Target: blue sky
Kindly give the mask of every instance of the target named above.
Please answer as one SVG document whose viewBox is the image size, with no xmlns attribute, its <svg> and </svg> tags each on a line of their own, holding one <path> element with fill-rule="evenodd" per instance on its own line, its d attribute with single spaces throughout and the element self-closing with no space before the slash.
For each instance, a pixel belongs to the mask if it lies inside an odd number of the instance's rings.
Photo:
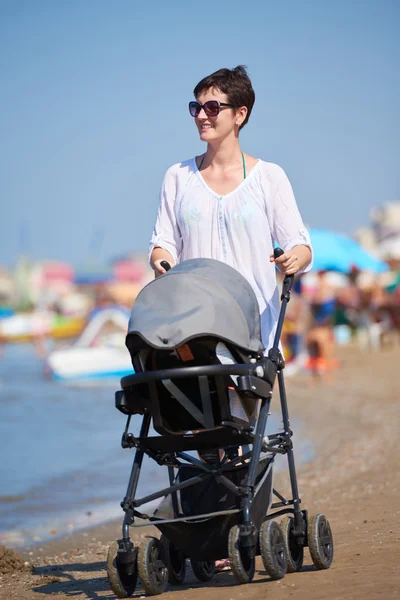
<svg viewBox="0 0 400 600">
<path fill-rule="evenodd" d="M 219 68 L 247 64 L 256 93 L 256 103 L 250 121 L 241 134 L 242 149 L 260 158 L 282 165 L 289 177 L 306 224 L 350 233 L 359 226 L 367 224 L 370 207 L 400 198 L 399 45 L 400 3 L 396 0 L 271 0 L 202 2 L 113 0 L 0 0 L 0 264 L 12 265 L 21 251 L 33 257 L 67 260 L 79 266 L 102 262 L 126 252 L 146 250 L 154 221 L 163 174 L 170 165 L 204 151 L 186 106 L 199 79 Z"/>
</svg>

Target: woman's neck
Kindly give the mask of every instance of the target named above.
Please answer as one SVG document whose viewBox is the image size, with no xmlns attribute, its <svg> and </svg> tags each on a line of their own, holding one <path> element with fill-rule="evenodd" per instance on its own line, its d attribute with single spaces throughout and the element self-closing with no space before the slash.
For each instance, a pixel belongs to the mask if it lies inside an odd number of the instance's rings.
<svg viewBox="0 0 400 600">
<path fill-rule="evenodd" d="M 231 139 L 227 139 L 217 144 L 208 144 L 205 159 L 205 161 L 208 165 L 212 163 L 215 166 L 222 168 L 230 166 L 239 160 L 241 160 L 241 151 L 238 139 L 237 137 L 233 143 Z"/>
</svg>

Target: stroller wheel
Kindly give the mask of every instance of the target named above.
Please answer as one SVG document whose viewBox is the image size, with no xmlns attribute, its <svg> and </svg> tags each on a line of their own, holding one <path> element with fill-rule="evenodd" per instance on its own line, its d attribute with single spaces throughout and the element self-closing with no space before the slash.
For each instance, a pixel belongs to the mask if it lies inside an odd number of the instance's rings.
<svg viewBox="0 0 400 600">
<path fill-rule="evenodd" d="M 134 592 L 136 587 L 138 574 L 136 558 L 133 563 L 123 563 L 118 561 L 118 542 L 114 541 L 111 545 L 108 552 L 107 561 L 107 573 L 111 589 L 118 598 L 126 598 L 131 596 Z"/>
<path fill-rule="evenodd" d="M 317 570 L 328 569 L 332 563 L 334 551 L 333 542 L 333 537 L 328 519 L 323 514 L 318 514 L 309 518 L 307 532 L 308 544 L 312 560 Z"/>
<path fill-rule="evenodd" d="M 280 527 L 282 531 L 284 539 L 287 562 L 287 572 L 292 573 L 299 571 L 303 565 L 304 553 L 304 547 L 298 544 L 296 538 L 293 534 L 294 520 L 292 516 L 285 516 L 280 523 Z"/>
<path fill-rule="evenodd" d="M 149 595 L 157 595 L 163 593 L 167 587 L 168 579 L 168 568 L 167 570 L 168 559 L 166 555 L 165 547 L 161 544 L 158 538 L 150 537 L 139 546 L 138 557 L 138 571 L 141 582 L 145 591 Z"/>
<path fill-rule="evenodd" d="M 161 535 L 160 542 L 165 549 L 167 558 L 168 576 L 168 580 L 171 585 L 179 585 L 183 583 L 185 578 L 187 569 L 186 566 L 186 560 L 185 555 L 170 542 L 166 536 Z"/>
<path fill-rule="evenodd" d="M 192 569 L 197 579 L 202 582 L 206 582 L 210 581 L 213 577 L 215 572 L 215 563 L 211 561 L 200 561 L 192 559 L 190 560 Z"/>
<path fill-rule="evenodd" d="M 245 548 L 242 547 L 240 541 L 240 525 L 235 525 L 230 530 L 228 544 L 228 552 L 232 570 L 238 582 L 242 584 L 251 582 L 254 576 L 255 568 L 255 558 L 250 558 Z"/>
<path fill-rule="evenodd" d="M 261 527 L 259 535 L 261 556 L 265 569 L 270 577 L 274 580 L 280 579 L 284 577 L 287 571 L 287 562 L 285 548 L 285 542 L 283 533 L 279 525 L 274 521 L 270 520 L 264 522 Z"/>
</svg>

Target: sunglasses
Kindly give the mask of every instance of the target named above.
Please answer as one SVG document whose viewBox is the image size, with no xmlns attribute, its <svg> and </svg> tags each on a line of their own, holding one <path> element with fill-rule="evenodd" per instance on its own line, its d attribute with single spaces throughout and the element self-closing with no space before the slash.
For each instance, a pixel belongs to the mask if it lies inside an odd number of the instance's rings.
<svg viewBox="0 0 400 600">
<path fill-rule="evenodd" d="M 236 108 L 233 104 L 224 103 L 216 100 L 210 100 L 202 104 L 196 101 L 189 102 L 189 111 L 192 117 L 196 118 L 199 114 L 202 109 L 208 117 L 217 117 L 222 107 L 227 107 Z"/>
</svg>

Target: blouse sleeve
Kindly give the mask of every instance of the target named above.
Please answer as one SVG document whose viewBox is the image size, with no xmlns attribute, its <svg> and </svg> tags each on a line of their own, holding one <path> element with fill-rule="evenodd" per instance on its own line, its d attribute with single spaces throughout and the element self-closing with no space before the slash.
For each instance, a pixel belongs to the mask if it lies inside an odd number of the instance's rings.
<svg viewBox="0 0 400 600">
<path fill-rule="evenodd" d="M 175 214 L 175 202 L 177 191 L 177 185 L 176 176 L 171 167 L 165 175 L 161 190 L 158 211 L 156 221 L 150 243 L 149 250 L 149 261 L 152 252 L 155 247 L 160 247 L 168 251 L 172 256 L 176 265 L 179 260 L 182 244 L 181 236 Z"/>
<path fill-rule="evenodd" d="M 275 164 L 276 170 L 273 179 L 271 188 L 272 212 L 272 234 L 274 239 L 285 252 L 297 245 L 305 245 L 309 247 L 312 253 L 312 247 L 309 233 L 306 228 L 301 217 L 289 179 L 283 169 Z M 312 268 L 313 257 L 310 262 L 302 272 L 307 272 Z"/>
</svg>

